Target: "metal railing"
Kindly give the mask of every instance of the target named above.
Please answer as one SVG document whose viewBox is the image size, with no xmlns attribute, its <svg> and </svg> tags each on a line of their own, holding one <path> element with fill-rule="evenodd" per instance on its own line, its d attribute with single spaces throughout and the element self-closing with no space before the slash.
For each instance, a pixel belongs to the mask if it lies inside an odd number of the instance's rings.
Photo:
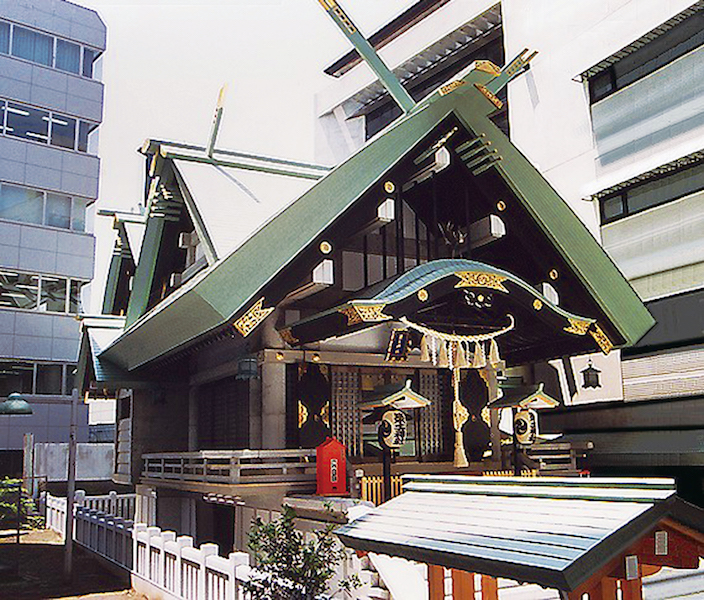
<svg viewBox="0 0 704 600">
<path fill-rule="evenodd" d="M 291 450 L 261 450 L 209 451 L 143 454 L 142 478 L 186 482 L 237 484 L 283 483 L 315 483 L 315 449 L 293 449 Z"/>
</svg>

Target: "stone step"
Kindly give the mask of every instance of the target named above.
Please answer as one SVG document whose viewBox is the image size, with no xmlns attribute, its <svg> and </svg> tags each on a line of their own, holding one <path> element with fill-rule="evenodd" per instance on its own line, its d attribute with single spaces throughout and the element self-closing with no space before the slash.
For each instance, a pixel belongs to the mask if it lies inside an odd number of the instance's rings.
<svg viewBox="0 0 704 600">
<path fill-rule="evenodd" d="M 367 597 L 371 600 L 391 600 L 391 597 L 389 591 L 383 588 L 379 587 L 371 587 L 366 591 Z"/>
</svg>

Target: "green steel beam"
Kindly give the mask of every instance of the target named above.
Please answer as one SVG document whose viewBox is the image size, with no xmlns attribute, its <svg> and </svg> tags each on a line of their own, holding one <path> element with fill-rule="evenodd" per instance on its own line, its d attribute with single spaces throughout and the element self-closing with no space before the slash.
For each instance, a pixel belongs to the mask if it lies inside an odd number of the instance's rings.
<svg viewBox="0 0 704 600">
<path fill-rule="evenodd" d="M 146 312 L 153 283 L 160 248 L 164 231 L 165 217 L 160 214 L 148 217 L 143 243 L 141 248 L 139 262 L 135 272 L 132 289 L 128 305 L 125 325 L 127 329 Z"/>
<path fill-rule="evenodd" d="M 332 170 L 335 166 L 329 166 L 306 162 L 280 158 L 257 154 L 238 151 L 215 148 L 213 152 L 213 160 L 218 160 L 215 156 L 220 155 L 230 156 L 279 165 L 299 167 L 304 169 L 317 170 L 326 173 Z M 167 153 L 170 148 L 207 153 L 207 148 L 202 146 L 164 140 L 152 139 L 147 139 L 139 151 L 144 154 L 158 154 L 162 147 Z"/>
<path fill-rule="evenodd" d="M 224 167 L 228 167 L 267 173 L 306 179 L 317 180 L 321 179 L 325 175 L 314 173 L 309 173 L 292 169 L 271 167 L 263 165 L 257 165 L 235 161 L 227 161 L 205 156 L 198 156 L 176 152 L 166 151 L 163 155 L 167 158 L 201 163 Z"/>
<path fill-rule="evenodd" d="M 212 158 L 223 114 L 223 108 L 225 89 L 224 85 L 220 90 L 209 137 L 207 149 L 207 155 Z"/>
<path fill-rule="evenodd" d="M 111 314 L 113 313 L 119 280 L 119 276 L 122 269 L 122 252 L 116 245 L 110 263 L 105 290 L 102 311 L 103 314 Z"/>
<path fill-rule="evenodd" d="M 415 102 L 393 73 L 381 59 L 374 49 L 335 0 L 319 0 L 319 2 L 366 62 L 393 98 L 405 113 L 409 113 L 416 106 Z"/>
<path fill-rule="evenodd" d="M 125 261 L 133 261 L 124 224 L 116 218 L 113 227 L 117 231 L 117 235 L 111 259 L 106 283 L 102 310 L 102 314 L 107 315 L 113 315 L 115 308 L 115 304 L 121 273 L 124 271 Z"/>
<path fill-rule="evenodd" d="M 486 84 L 486 88 L 495 95 L 502 89 L 512 80 L 524 72 L 529 66 L 530 61 L 538 54 L 536 50 L 531 55 L 526 56 L 529 50 L 526 48 L 507 65 L 502 70 L 500 75 L 490 82 Z"/>
</svg>

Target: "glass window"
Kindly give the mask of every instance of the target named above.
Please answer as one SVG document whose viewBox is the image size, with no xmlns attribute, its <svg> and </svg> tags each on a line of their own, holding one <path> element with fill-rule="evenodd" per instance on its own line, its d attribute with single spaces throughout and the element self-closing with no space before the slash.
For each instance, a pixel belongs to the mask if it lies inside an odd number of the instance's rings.
<svg viewBox="0 0 704 600">
<path fill-rule="evenodd" d="M 0 307 L 27 309 L 36 309 L 37 305 L 38 285 L 38 277 L 34 275 L 16 273 L 15 272 L 0 272 Z"/>
<path fill-rule="evenodd" d="M 72 229 L 76 231 L 85 231 L 86 225 L 86 212 L 88 201 L 81 198 L 73 198 L 72 225 Z"/>
<path fill-rule="evenodd" d="M 89 140 L 89 135 L 97 128 L 97 124 L 90 123 L 81 121 L 79 127 L 78 145 L 77 149 L 81 152 L 88 152 Z"/>
<path fill-rule="evenodd" d="M 10 24 L 6 22 L 0 21 L 0 53 L 7 54 L 9 53 L 10 27 Z"/>
<path fill-rule="evenodd" d="M 683 197 L 704 188 L 704 164 L 683 170 L 658 180 L 640 185 L 627 192 L 628 213 L 634 213 L 673 200 Z"/>
<path fill-rule="evenodd" d="M 32 363 L 26 362 L 0 361 L 0 396 L 5 397 L 14 392 L 29 394 L 33 393 L 33 378 L 34 368 Z"/>
<path fill-rule="evenodd" d="M 66 313 L 66 304 L 67 280 L 62 278 L 46 276 L 42 276 L 41 281 L 41 292 L 39 308 L 40 311 L 59 312 Z"/>
<path fill-rule="evenodd" d="M 18 26 L 14 26 L 12 45 L 12 55 L 48 66 L 52 66 L 53 50 L 53 38 Z"/>
<path fill-rule="evenodd" d="M 593 103 L 605 97 L 615 90 L 615 82 L 613 68 L 609 68 L 598 74 L 589 80 L 590 101 Z"/>
<path fill-rule="evenodd" d="M 59 39 L 57 39 L 56 48 L 56 55 L 55 66 L 57 69 L 77 74 L 80 72 L 80 59 L 81 49 L 79 45 Z"/>
<path fill-rule="evenodd" d="M 624 214 L 624 209 L 623 196 L 621 195 L 607 198 L 602 200 L 602 221 L 607 222 Z"/>
<path fill-rule="evenodd" d="M 70 283 L 69 312 L 69 313 L 74 314 L 79 314 L 81 307 L 81 289 L 84 284 L 84 282 L 72 280 Z"/>
<path fill-rule="evenodd" d="M 37 364 L 36 390 L 36 394 L 53 394 L 55 395 L 62 394 L 63 372 L 62 365 Z"/>
<path fill-rule="evenodd" d="M 65 366 L 65 384 L 64 391 L 65 395 L 69 395 L 72 393 L 74 386 L 76 366 L 75 364 L 69 364 Z"/>
<path fill-rule="evenodd" d="M 7 110 L 7 120 L 6 133 L 13 136 L 46 143 L 48 139 L 49 113 L 41 110 L 12 103 L 8 103 Z"/>
<path fill-rule="evenodd" d="M 5 102 L 1 100 L 0 101 L 0 133 L 4 133 L 4 124 L 5 106 Z"/>
<path fill-rule="evenodd" d="M 37 224 L 43 224 L 43 210 L 44 198 L 42 192 L 5 184 L 0 185 L 0 218 L 5 219 Z"/>
<path fill-rule="evenodd" d="M 92 78 L 94 73 L 93 66 L 94 61 L 98 58 L 98 52 L 95 51 L 88 48 L 83 48 L 83 67 L 82 72 L 83 76 L 87 77 Z"/>
<path fill-rule="evenodd" d="M 46 217 L 45 224 L 51 226 L 69 229 L 71 224 L 71 197 L 52 193 L 47 193 L 46 202 Z"/>
<path fill-rule="evenodd" d="M 51 129 L 51 144 L 57 146 L 70 149 L 75 149 L 76 121 L 75 119 L 61 115 L 54 114 L 51 120 L 52 124 Z"/>
</svg>

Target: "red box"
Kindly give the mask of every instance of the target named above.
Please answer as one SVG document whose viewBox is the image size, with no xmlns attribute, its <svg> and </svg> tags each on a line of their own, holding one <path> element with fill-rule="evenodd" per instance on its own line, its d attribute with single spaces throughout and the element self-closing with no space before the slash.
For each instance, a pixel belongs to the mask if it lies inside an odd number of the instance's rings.
<svg viewBox="0 0 704 600">
<path fill-rule="evenodd" d="M 348 496 L 346 476 L 346 447 L 340 442 L 334 438 L 328 436 L 325 441 L 316 449 L 316 461 L 317 495 L 324 496 Z"/>
</svg>

